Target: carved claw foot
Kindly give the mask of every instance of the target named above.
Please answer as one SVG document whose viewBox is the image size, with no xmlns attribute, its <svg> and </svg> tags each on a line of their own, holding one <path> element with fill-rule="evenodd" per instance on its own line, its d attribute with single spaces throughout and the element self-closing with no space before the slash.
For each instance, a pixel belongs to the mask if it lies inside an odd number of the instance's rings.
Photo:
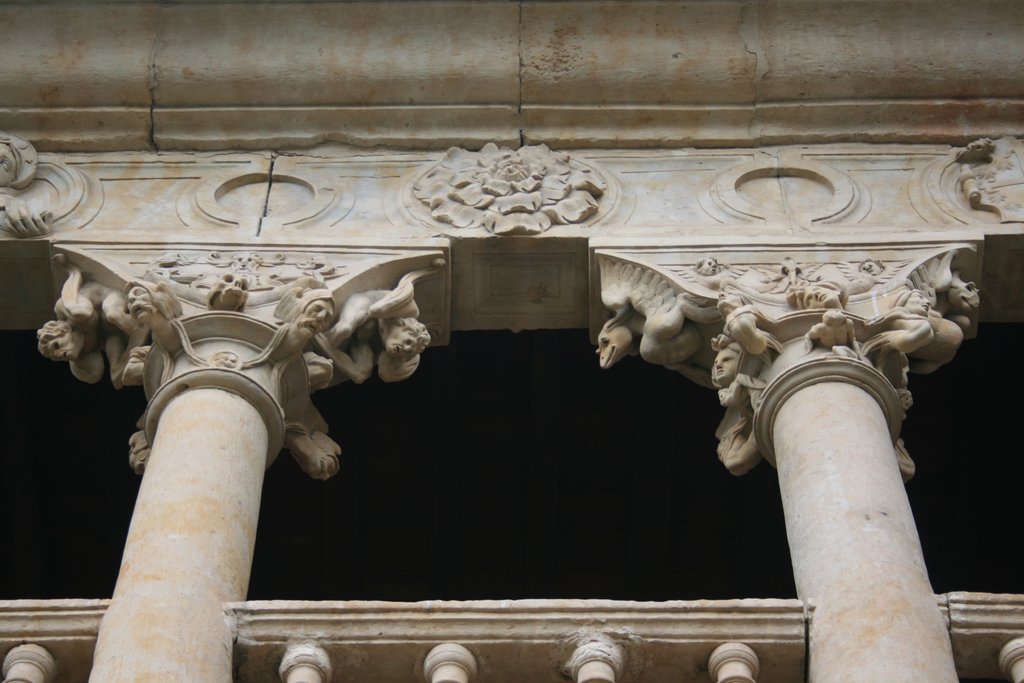
<svg viewBox="0 0 1024 683">
<path fill-rule="evenodd" d="M 304 431 L 290 430 L 286 433 L 285 445 L 290 451 L 302 470 L 314 479 L 325 480 L 337 474 L 339 467 L 338 457 L 341 452 L 340 446 L 322 432 L 314 432 L 310 435 Z"/>
<path fill-rule="evenodd" d="M 143 474 L 151 451 L 151 447 L 144 431 L 139 429 L 129 439 L 130 452 L 129 457 L 129 463 L 134 472 L 139 475 Z"/>
</svg>

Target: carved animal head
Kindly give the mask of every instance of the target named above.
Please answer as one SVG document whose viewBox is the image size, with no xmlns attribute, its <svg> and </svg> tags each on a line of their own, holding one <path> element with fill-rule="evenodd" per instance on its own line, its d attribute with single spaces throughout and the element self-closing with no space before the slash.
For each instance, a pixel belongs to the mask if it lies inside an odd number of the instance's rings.
<svg viewBox="0 0 1024 683">
<path fill-rule="evenodd" d="M 245 307 L 248 298 L 249 282 L 247 278 L 228 273 L 221 276 L 211 288 L 207 298 L 207 302 L 209 310 L 240 311 Z"/>
<path fill-rule="evenodd" d="M 599 335 L 597 353 L 599 357 L 599 364 L 602 369 L 607 369 L 611 367 L 627 355 L 634 355 L 638 352 L 635 348 L 634 340 L 632 331 L 625 325 L 615 324 L 615 318 L 604 325 Z"/>
<path fill-rule="evenodd" d="M 387 318 L 379 321 L 381 339 L 386 353 L 393 356 L 418 355 L 424 351 L 432 340 L 425 326 L 414 318 Z"/>
<path fill-rule="evenodd" d="M 963 281 L 958 271 L 953 274 L 953 280 L 947 293 L 947 297 L 951 308 L 958 311 L 968 312 L 976 308 L 980 305 L 980 293 L 974 282 L 967 282 Z"/>
<path fill-rule="evenodd" d="M 84 336 L 81 331 L 77 330 L 66 321 L 51 320 L 47 322 L 37 331 L 38 349 L 43 356 L 53 361 L 70 361 L 78 358 L 84 343 Z"/>
</svg>

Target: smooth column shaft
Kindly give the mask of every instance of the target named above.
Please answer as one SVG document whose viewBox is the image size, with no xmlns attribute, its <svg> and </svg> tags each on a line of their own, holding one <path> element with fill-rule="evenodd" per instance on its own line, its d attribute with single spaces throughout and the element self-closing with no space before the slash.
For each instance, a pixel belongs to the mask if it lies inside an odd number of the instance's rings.
<svg viewBox="0 0 1024 683">
<path fill-rule="evenodd" d="M 98 683 L 229 683 L 232 679 L 232 642 L 221 604 L 245 599 L 251 567 L 268 444 L 267 430 L 261 415 L 242 397 L 217 389 L 194 389 L 175 397 L 162 414 L 134 512 L 112 601 L 101 625 L 90 682 Z"/>
<path fill-rule="evenodd" d="M 815 605 L 810 632 L 810 683 L 957 683 L 949 636 L 929 581 L 920 543 L 883 413 L 871 395 L 851 384 L 830 382 L 808 386 L 796 392 L 780 409 L 773 429 L 777 466 L 798 595 Z"/>
</svg>

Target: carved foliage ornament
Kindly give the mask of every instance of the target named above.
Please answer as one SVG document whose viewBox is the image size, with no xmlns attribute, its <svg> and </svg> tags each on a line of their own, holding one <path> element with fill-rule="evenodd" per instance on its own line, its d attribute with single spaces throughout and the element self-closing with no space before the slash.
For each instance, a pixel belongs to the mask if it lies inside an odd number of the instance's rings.
<svg viewBox="0 0 1024 683">
<path fill-rule="evenodd" d="M 478 153 L 452 147 L 440 162 L 414 184 L 413 194 L 431 209 L 432 218 L 459 228 L 482 228 L 499 235 L 542 233 L 553 225 L 581 224 L 597 212 L 599 200 L 607 189 L 607 182 L 597 172 L 565 153 L 553 152 L 545 145 L 526 146 L 514 151 L 488 143 Z"/>
</svg>

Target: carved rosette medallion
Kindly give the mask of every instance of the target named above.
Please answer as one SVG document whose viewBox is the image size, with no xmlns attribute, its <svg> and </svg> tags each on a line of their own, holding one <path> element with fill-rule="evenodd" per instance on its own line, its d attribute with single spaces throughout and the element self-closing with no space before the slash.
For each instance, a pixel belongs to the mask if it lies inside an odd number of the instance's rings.
<svg viewBox="0 0 1024 683">
<path fill-rule="evenodd" d="M 201 387 L 219 388 L 245 397 L 263 416 L 269 432 L 268 466 L 282 446 L 288 448 L 305 472 L 322 480 L 337 473 L 340 447 L 327 436 L 328 427 L 311 402 L 309 393 L 344 381 L 363 382 L 376 372 L 383 381 L 403 381 L 417 369 L 421 354 L 433 340 L 417 301 L 416 283 L 440 279 L 448 259 L 443 251 L 424 247 L 318 253 L 283 251 L 203 251 L 192 246 L 159 254 L 129 247 L 67 247 L 54 258 L 65 279 L 53 319 L 38 331 L 39 350 L 50 359 L 68 362 L 75 376 L 89 382 L 99 382 L 107 365 L 114 386 L 143 385 L 150 403 L 130 444 L 130 464 L 141 474 L 163 410 L 178 393 Z M 428 286 L 426 300 L 434 329 L 446 328 L 446 286 Z"/>
<path fill-rule="evenodd" d="M 851 251 L 844 260 L 828 250 L 758 254 L 725 248 L 714 253 L 683 249 L 598 248 L 595 253 L 600 275 L 600 303 L 610 314 L 597 333 L 600 367 L 609 368 L 627 355 L 638 355 L 716 389 L 727 413 L 717 431 L 719 460 L 734 474 L 744 474 L 764 457 L 773 462 L 773 428 L 778 409 L 793 392 L 816 382 L 836 381 L 855 384 L 874 398 L 886 415 L 900 468 L 906 479 L 913 474 L 913 465 L 899 437 L 901 423 L 912 401 L 908 385 L 908 372 L 930 373 L 952 360 L 964 337 L 975 329 L 980 298 L 977 288 L 962 275 L 977 270 L 975 245 L 920 245 Z"/>
<path fill-rule="evenodd" d="M 566 153 L 552 151 L 545 145 L 527 146 L 514 150 L 487 143 L 478 153 L 452 147 L 439 163 L 414 181 L 411 194 L 429 208 L 432 219 L 462 229 L 481 228 L 498 235 L 527 235 L 543 233 L 554 225 L 579 225 L 594 217 L 599 211 L 601 200 L 608 188 L 608 182 L 598 170 Z"/>
</svg>

